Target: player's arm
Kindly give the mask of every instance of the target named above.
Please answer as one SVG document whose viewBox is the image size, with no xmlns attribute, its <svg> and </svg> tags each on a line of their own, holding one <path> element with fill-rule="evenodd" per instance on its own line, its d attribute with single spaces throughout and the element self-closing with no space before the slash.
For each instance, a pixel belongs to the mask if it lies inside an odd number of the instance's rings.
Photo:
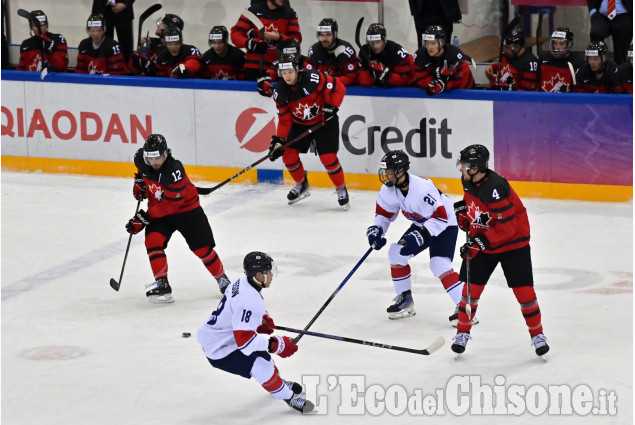
<svg viewBox="0 0 635 425">
<path fill-rule="evenodd" d="M 244 355 L 248 356 L 257 351 L 268 351 L 269 345 L 269 336 L 257 334 L 257 328 L 261 325 L 263 317 L 266 313 L 264 306 L 242 302 L 235 305 L 232 312 L 232 321 L 234 337 L 236 341 L 238 348 Z"/>
<path fill-rule="evenodd" d="M 326 74 L 320 73 L 321 77 L 324 81 L 325 86 L 324 99 L 324 104 L 328 104 L 339 108 L 341 104 L 346 93 L 346 86 L 342 84 L 339 78 L 331 76 Z"/>
<path fill-rule="evenodd" d="M 47 57 L 47 60 L 51 71 L 62 72 L 68 72 L 68 64 L 69 62 L 67 50 L 67 44 L 65 39 L 62 35 L 58 35 L 52 39 L 53 43 L 52 50 L 49 50 Z"/>
<path fill-rule="evenodd" d="M 413 63 L 413 59 L 411 55 L 403 48 L 397 54 L 403 59 L 390 69 L 391 73 L 385 81 L 385 85 L 393 87 L 403 87 L 408 85 L 410 81 L 411 75 L 411 67 Z"/>
<path fill-rule="evenodd" d="M 247 41 L 251 38 L 260 38 L 256 27 L 246 17 L 241 14 L 236 24 L 231 28 L 230 33 L 230 37 L 234 45 L 239 48 L 246 48 Z M 250 37 L 249 35 L 253 35 L 255 37 Z"/>
<path fill-rule="evenodd" d="M 276 99 L 276 105 L 278 112 L 278 116 L 279 120 L 277 129 L 276 136 L 285 140 L 291 129 L 293 123 L 293 119 L 287 103 L 285 102 L 278 102 Z M 277 93 L 274 89 L 274 100 L 276 97 Z"/>
</svg>

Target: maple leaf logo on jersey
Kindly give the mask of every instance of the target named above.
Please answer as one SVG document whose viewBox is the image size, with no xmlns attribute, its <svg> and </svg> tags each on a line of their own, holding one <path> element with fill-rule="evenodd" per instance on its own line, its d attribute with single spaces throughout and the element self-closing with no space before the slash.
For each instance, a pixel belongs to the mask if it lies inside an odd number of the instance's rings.
<svg viewBox="0 0 635 425">
<path fill-rule="evenodd" d="M 31 71 L 38 71 L 38 72 L 42 70 L 41 57 L 39 54 L 35 56 L 33 61 L 31 65 L 28 66 L 28 70 Z"/>
<path fill-rule="evenodd" d="M 543 90 L 547 92 L 569 92 L 569 84 L 566 84 L 564 79 L 559 75 L 561 74 L 557 74 L 549 81 L 545 81 L 542 86 Z"/>
<path fill-rule="evenodd" d="M 299 119 L 308 121 L 316 117 L 319 111 L 319 106 L 315 103 L 310 106 L 307 104 L 299 104 L 297 108 L 293 111 L 293 115 Z"/>
<path fill-rule="evenodd" d="M 489 212 L 481 212 L 479 207 L 474 204 L 472 201 L 468 207 L 467 214 L 470 220 L 471 224 L 478 227 L 482 227 L 486 228 L 489 227 L 488 224 L 491 220 L 491 217 L 489 216 Z"/>
<path fill-rule="evenodd" d="M 88 65 L 88 73 L 91 74 L 101 74 L 103 73 L 99 70 L 98 69 L 96 65 L 95 66 L 92 60 Z"/>
<path fill-rule="evenodd" d="M 264 28 L 265 32 L 272 32 L 277 33 L 279 32 L 277 27 L 274 26 L 274 23 L 272 23 L 268 26 L 267 26 Z"/>
<path fill-rule="evenodd" d="M 234 76 L 233 76 L 228 73 L 226 73 L 222 70 L 220 70 L 220 72 L 216 74 L 216 79 L 221 80 L 233 80 L 235 79 Z"/>
<path fill-rule="evenodd" d="M 507 64 L 502 68 L 500 80 L 499 81 L 506 84 L 510 86 L 514 85 L 515 81 L 512 73 L 509 64 Z"/>
<path fill-rule="evenodd" d="M 160 185 L 153 184 L 149 185 L 149 189 L 150 193 L 154 195 L 158 202 L 162 202 L 162 198 L 163 192 Z"/>
</svg>

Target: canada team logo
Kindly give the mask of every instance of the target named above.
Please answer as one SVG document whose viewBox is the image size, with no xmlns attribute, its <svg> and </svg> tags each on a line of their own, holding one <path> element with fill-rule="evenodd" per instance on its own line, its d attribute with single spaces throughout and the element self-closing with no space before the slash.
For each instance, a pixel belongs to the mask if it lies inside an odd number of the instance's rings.
<svg viewBox="0 0 635 425">
<path fill-rule="evenodd" d="M 258 108 L 249 108 L 244 111 L 238 116 L 235 126 L 235 132 L 241 148 L 257 153 L 266 151 L 269 147 L 272 135 L 276 133 L 275 117 L 273 117 L 265 110 Z"/>
<path fill-rule="evenodd" d="M 471 224 L 475 226 L 480 229 L 489 227 L 489 222 L 491 221 L 491 217 L 489 216 L 489 212 L 482 212 L 478 206 L 477 207 L 473 201 L 468 207 L 467 214 L 470 220 Z"/>
</svg>

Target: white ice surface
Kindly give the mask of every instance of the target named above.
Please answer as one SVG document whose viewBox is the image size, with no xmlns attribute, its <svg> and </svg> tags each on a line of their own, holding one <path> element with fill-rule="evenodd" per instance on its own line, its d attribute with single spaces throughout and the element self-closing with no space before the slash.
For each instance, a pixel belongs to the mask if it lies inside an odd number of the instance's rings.
<svg viewBox="0 0 635 425">
<path fill-rule="evenodd" d="M 596 203 L 525 199 L 532 228 L 532 250 L 536 287 L 544 328 L 552 350 L 547 363 L 535 355 L 517 302 L 498 269 L 481 297 L 478 314 L 482 323 L 473 329 L 465 356 L 455 361 L 449 347 L 454 332 L 446 318 L 455 308 L 437 280 L 431 275 L 425 253 L 413 262 L 416 317 L 391 322 L 384 311 L 394 297 L 385 249 L 371 254 L 313 325 L 313 331 L 421 349 L 442 335 L 447 344 L 430 357 L 305 336 L 296 355 L 276 361 L 283 378 L 297 380 L 310 375 L 319 377 L 318 396 L 327 398 L 319 408 L 325 415 L 301 416 L 265 392 L 255 381 L 233 376 L 210 367 L 195 340 L 195 331 L 220 301 L 217 285 L 177 233 L 167 249 L 170 280 L 176 302 L 171 305 L 151 305 L 144 296 L 144 284 L 153 281 L 141 234 L 133 238 L 120 293 L 109 288 L 110 277 L 118 280 L 128 236 L 123 225 L 133 213 L 132 179 L 2 172 L 2 424 L 275 424 L 458 423 L 631 424 L 633 420 L 633 392 L 632 203 Z M 254 249 L 271 253 L 278 266 L 278 278 L 264 294 L 268 309 L 278 325 L 303 328 L 343 280 L 367 249 L 365 230 L 372 221 L 376 192 L 350 191 L 352 209 L 346 212 L 339 208 L 334 190 L 314 189 L 310 197 L 291 207 L 286 204 L 287 185 L 229 185 L 200 200 L 211 222 L 220 255 L 231 280 L 240 276 L 243 255 Z M 373 384 L 431 394 L 444 387 L 453 376 L 476 375 L 489 385 L 500 374 L 508 385 L 588 385 L 596 396 L 600 389 L 617 393 L 617 416 L 565 415 L 478 416 L 473 414 L 418 417 L 410 414 L 340 415 L 341 387 L 328 388 L 327 380 L 362 375 L 368 388 Z M 387 234 L 394 241 L 409 224 L 400 217 Z M 181 338 L 184 331 L 192 332 L 192 339 Z"/>
</svg>

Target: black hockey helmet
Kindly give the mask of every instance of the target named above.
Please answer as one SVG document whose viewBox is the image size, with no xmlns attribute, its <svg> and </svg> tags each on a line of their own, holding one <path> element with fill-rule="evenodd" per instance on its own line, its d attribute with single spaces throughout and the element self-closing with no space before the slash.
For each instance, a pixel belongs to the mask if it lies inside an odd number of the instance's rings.
<svg viewBox="0 0 635 425">
<path fill-rule="evenodd" d="M 282 78 L 282 70 L 287 69 L 294 69 L 297 73 L 299 70 L 299 60 L 295 55 L 286 53 L 281 55 L 277 65 L 278 75 Z"/>
<path fill-rule="evenodd" d="M 45 24 L 48 25 L 48 19 L 46 14 L 41 10 L 34 10 L 30 12 L 41 24 Z"/>
<path fill-rule="evenodd" d="M 183 31 L 184 27 L 184 21 L 178 16 L 174 14 L 167 14 L 158 20 L 157 24 L 163 23 L 166 27 L 172 27 L 177 28 L 181 31 Z"/>
<path fill-rule="evenodd" d="M 379 23 L 372 23 L 368 28 L 366 34 L 366 40 L 370 42 L 371 41 L 380 41 L 378 40 L 386 41 L 386 35 L 387 37 L 386 29 L 383 24 Z"/>
<path fill-rule="evenodd" d="M 461 168 L 463 165 L 469 170 L 476 167 L 479 172 L 485 172 L 488 168 L 488 163 L 490 156 L 488 149 L 484 146 L 479 144 L 475 144 L 467 147 L 460 152 L 457 162 L 457 167 Z"/>
<path fill-rule="evenodd" d="M 607 58 L 608 51 L 608 47 L 604 41 L 595 41 L 588 45 L 585 51 L 585 58 L 587 59 L 592 56 L 599 56 L 603 62 L 606 62 Z"/>
<path fill-rule="evenodd" d="M 295 38 L 289 37 L 277 43 L 276 48 L 276 53 L 279 60 L 284 54 L 291 54 L 295 56 L 298 61 L 301 55 L 301 50 L 300 43 Z"/>
<path fill-rule="evenodd" d="M 149 158 L 156 158 L 162 156 L 167 159 L 171 154 L 171 150 L 167 147 L 167 142 L 164 136 L 160 134 L 150 134 L 147 138 L 144 144 L 143 148 L 143 152 L 144 160 L 146 164 L 150 165 Z"/>
<path fill-rule="evenodd" d="M 337 21 L 333 18 L 323 18 L 319 23 L 317 29 L 317 36 L 319 39 L 320 33 L 329 33 L 329 32 L 333 34 L 334 39 L 337 39 L 338 29 L 338 25 Z"/>
<path fill-rule="evenodd" d="M 246 255 L 243 261 L 243 267 L 245 274 L 248 278 L 252 278 L 256 276 L 257 273 L 261 273 L 265 276 L 270 269 L 275 276 L 276 269 L 274 261 L 271 256 L 263 252 L 257 251 L 253 251 Z"/>
<path fill-rule="evenodd" d="M 94 14 L 89 16 L 87 20 L 86 29 L 87 33 L 89 33 L 91 28 L 96 27 L 101 27 L 104 31 L 106 30 L 105 19 L 103 15 L 101 14 Z"/>
<path fill-rule="evenodd" d="M 212 41 L 217 40 L 227 43 L 229 34 L 227 28 L 224 26 L 214 26 L 211 30 L 209 34 L 209 44 L 211 47 Z"/>
<path fill-rule="evenodd" d="M 393 171 L 396 177 L 403 173 L 407 173 L 410 166 L 410 161 L 408 155 L 401 150 L 394 150 L 386 153 L 380 162 L 380 166 L 378 174 L 380 181 L 388 187 L 392 187 L 393 183 L 388 180 L 386 176 L 386 170 L 390 169 Z M 408 179 L 407 179 L 402 183 L 396 187 L 401 187 L 407 185 Z"/>
<path fill-rule="evenodd" d="M 515 45 L 522 47 L 524 47 L 525 43 L 525 37 L 523 29 L 520 25 L 516 25 L 503 35 L 503 44 L 508 46 Z"/>
<path fill-rule="evenodd" d="M 167 27 L 164 33 L 164 41 L 167 45 L 168 42 L 178 42 L 182 44 L 183 43 L 183 39 L 182 32 L 178 29 L 175 27 Z"/>
<path fill-rule="evenodd" d="M 425 30 L 422 35 L 422 40 L 425 45 L 425 41 L 433 41 L 435 40 L 439 42 L 440 47 L 445 44 L 445 39 L 446 35 L 445 31 L 442 26 L 436 25 L 429 25 Z"/>
<path fill-rule="evenodd" d="M 570 30 L 568 27 L 557 27 L 551 35 L 550 40 L 550 51 L 553 56 L 557 58 L 563 57 L 567 56 L 571 49 L 573 45 L 574 34 Z M 554 41 L 566 41 L 566 48 L 563 50 L 558 50 L 554 48 Z"/>
</svg>

